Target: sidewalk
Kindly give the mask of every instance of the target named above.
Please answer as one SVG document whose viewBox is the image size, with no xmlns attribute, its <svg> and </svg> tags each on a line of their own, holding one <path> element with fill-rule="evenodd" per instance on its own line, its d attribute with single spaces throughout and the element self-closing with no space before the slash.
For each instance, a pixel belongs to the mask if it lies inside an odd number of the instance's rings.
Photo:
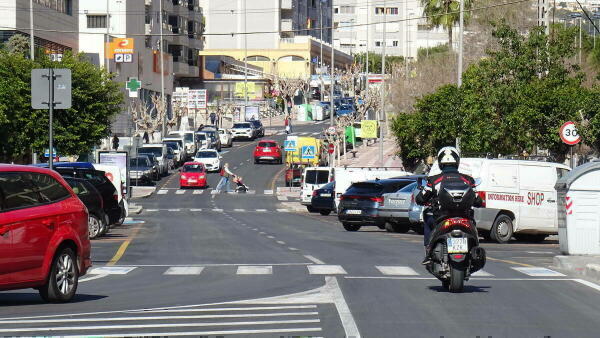
<svg viewBox="0 0 600 338">
<path fill-rule="evenodd" d="M 368 146 L 364 144 L 356 147 L 356 158 L 349 152 L 345 155 L 341 156 L 340 166 L 363 167 L 377 167 L 382 166 L 379 160 L 380 148 L 380 143 L 378 142 L 368 144 Z M 383 167 L 403 167 L 401 159 L 397 156 L 396 157 L 397 146 L 394 140 L 390 138 L 385 138 L 383 141 Z M 347 156 L 347 160 L 344 160 L 344 156 Z"/>
<path fill-rule="evenodd" d="M 570 273 L 587 277 L 596 281 L 600 281 L 600 256 L 585 256 L 567 255 L 559 255 L 554 257 L 553 266 L 558 269 Z"/>
</svg>

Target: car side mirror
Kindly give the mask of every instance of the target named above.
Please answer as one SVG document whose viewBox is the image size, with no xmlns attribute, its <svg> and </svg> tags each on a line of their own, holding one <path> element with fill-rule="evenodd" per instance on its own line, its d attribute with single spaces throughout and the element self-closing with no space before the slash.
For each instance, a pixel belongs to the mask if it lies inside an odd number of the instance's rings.
<svg viewBox="0 0 600 338">
<path fill-rule="evenodd" d="M 477 186 L 481 185 L 482 181 L 481 178 L 475 178 L 474 182 L 475 184 L 475 186 Z"/>
</svg>

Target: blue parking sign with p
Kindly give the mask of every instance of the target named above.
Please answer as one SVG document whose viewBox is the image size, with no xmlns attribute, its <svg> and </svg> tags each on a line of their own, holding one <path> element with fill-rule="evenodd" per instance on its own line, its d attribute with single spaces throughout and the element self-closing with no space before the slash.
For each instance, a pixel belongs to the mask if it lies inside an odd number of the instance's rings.
<svg viewBox="0 0 600 338">
<path fill-rule="evenodd" d="M 302 149 L 301 155 L 302 159 L 314 159 L 316 155 L 316 151 L 315 146 L 303 146 Z"/>
<path fill-rule="evenodd" d="M 295 151 L 297 150 L 296 141 L 294 140 L 288 140 L 284 141 L 284 150 L 287 151 Z"/>
</svg>

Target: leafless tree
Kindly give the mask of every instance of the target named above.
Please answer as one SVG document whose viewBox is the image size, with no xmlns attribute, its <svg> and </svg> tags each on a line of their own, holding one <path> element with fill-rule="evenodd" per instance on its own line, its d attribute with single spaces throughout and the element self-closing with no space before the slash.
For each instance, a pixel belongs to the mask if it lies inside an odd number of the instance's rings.
<svg viewBox="0 0 600 338">
<path fill-rule="evenodd" d="M 369 87 L 369 91 L 362 91 L 359 95 L 355 97 L 355 104 L 357 108 L 357 119 L 366 119 L 368 111 L 372 110 L 376 111 L 380 108 L 381 100 L 381 91 L 379 87 Z"/>
<path fill-rule="evenodd" d="M 162 124 L 164 114 L 162 114 L 157 110 L 155 105 L 151 104 L 146 100 L 142 100 L 137 98 L 131 100 L 130 105 L 130 111 L 133 123 L 136 125 L 138 132 L 142 134 L 146 132 L 149 136 L 153 138 L 154 133 L 159 130 Z"/>
<path fill-rule="evenodd" d="M 356 91 L 355 88 L 356 81 L 359 77 L 361 68 L 359 64 L 355 63 L 346 68 L 345 70 L 337 72 L 338 78 L 343 90 L 350 94 L 350 96 L 354 96 Z"/>
<path fill-rule="evenodd" d="M 304 87 L 304 80 L 299 78 L 283 78 L 279 77 L 275 79 L 275 87 L 282 97 L 283 97 L 285 106 L 286 114 L 288 117 L 290 113 L 288 105 L 288 102 L 292 102 L 293 98 L 298 90 L 302 90 Z"/>
</svg>

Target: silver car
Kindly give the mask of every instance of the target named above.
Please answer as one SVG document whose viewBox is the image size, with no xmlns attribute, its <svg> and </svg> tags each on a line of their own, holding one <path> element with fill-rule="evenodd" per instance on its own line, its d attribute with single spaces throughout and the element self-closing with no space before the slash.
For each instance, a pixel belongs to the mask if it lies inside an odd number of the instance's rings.
<svg viewBox="0 0 600 338">
<path fill-rule="evenodd" d="M 407 185 L 395 192 L 387 193 L 383 195 L 384 203 L 379 206 L 379 216 L 387 220 L 386 229 L 391 232 L 400 232 L 404 233 L 409 231 L 410 227 L 409 216 L 409 212 L 411 204 L 411 199 L 413 195 L 413 191 L 417 188 L 417 183 L 415 182 Z"/>
</svg>

